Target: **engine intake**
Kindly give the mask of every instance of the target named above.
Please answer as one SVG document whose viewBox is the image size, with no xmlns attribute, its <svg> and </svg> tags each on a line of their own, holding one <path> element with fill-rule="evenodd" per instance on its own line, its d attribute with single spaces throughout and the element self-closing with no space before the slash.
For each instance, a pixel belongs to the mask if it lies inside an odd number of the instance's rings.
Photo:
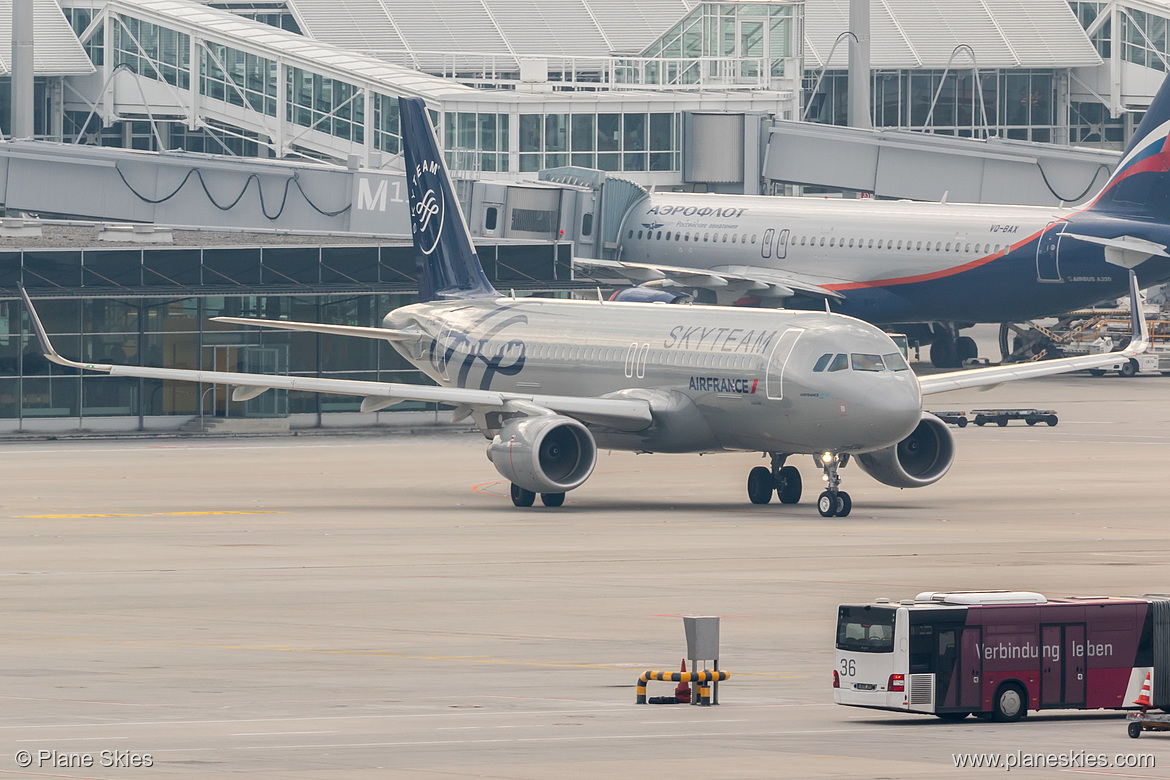
<svg viewBox="0 0 1170 780">
<path fill-rule="evenodd" d="M 579 487 L 591 474 L 596 464 L 597 450 L 593 436 L 583 424 L 569 417 L 552 414 L 519 418 L 506 423 L 488 446 L 488 456 L 499 473 L 516 485 L 536 493 L 562 493 Z"/>
<path fill-rule="evenodd" d="M 901 488 L 927 487 L 942 478 L 948 471 L 953 463 L 955 452 L 954 441 L 951 433 L 944 421 L 924 411 L 920 423 L 910 435 L 895 445 L 876 451 L 857 455 L 856 459 L 860 468 L 875 479 L 884 484 Z"/>
</svg>

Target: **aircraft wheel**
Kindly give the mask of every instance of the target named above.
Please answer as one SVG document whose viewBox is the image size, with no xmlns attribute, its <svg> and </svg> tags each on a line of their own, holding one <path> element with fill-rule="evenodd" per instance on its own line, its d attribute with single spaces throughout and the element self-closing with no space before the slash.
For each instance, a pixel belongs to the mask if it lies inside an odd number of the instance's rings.
<svg viewBox="0 0 1170 780">
<path fill-rule="evenodd" d="M 955 340 L 948 337 L 934 339 L 930 347 L 930 359 L 933 366 L 937 368 L 957 368 L 960 364 Z"/>
<path fill-rule="evenodd" d="M 822 517 L 832 517 L 836 514 L 837 502 L 833 495 L 828 491 L 823 491 L 818 498 L 817 507 L 819 512 Z"/>
<path fill-rule="evenodd" d="M 777 490 L 777 495 L 782 504 L 795 504 L 799 502 L 802 492 L 802 479 L 799 470 L 793 466 L 785 466 L 780 469 L 781 483 Z"/>
<path fill-rule="evenodd" d="M 513 483 L 511 486 L 511 497 L 513 504 L 517 507 L 529 507 L 533 506 L 536 496 L 535 492 L 523 488 Z"/>
<path fill-rule="evenodd" d="M 1136 739 L 1140 737 L 1143 729 L 1140 723 L 1136 721 L 1131 721 L 1127 727 L 1128 737 Z"/>
<path fill-rule="evenodd" d="M 548 507 L 559 507 L 563 505 L 566 495 L 563 491 L 559 493 L 541 493 L 541 500 L 544 505 Z"/>
<path fill-rule="evenodd" d="M 1138 366 L 1136 361 L 1132 358 L 1125 363 L 1124 363 L 1119 371 L 1119 375 L 1128 378 L 1135 376 L 1138 372 Z"/>
<path fill-rule="evenodd" d="M 837 495 L 836 510 L 835 514 L 839 517 L 845 517 L 850 514 L 852 506 L 851 498 L 847 492 L 839 491 Z"/>
<path fill-rule="evenodd" d="M 973 359 L 978 357 L 978 347 L 974 339 L 968 336 L 961 336 L 955 341 L 956 346 L 957 360 L 961 364 L 968 359 Z"/>
<path fill-rule="evenodd" d="M 1026 696 L 1018 683 L 1009 683 L 1000 687 L 996 694 L 993 704 L 993 718 L 999 722 L 1014 722 L 1020 720 L 1026 713 Z"/>
<path fill-rule="evenodd" d="M 774 481 L 770 470 L 762 466 L 756 466 L 749 473 L 747 487 L 748 497 L 753 504 L 761 505 L 769 503 L 772 497 L 774 489 Z"/>
<path fill-rule="evenodd" d="M 1103 376 L 1107 373 L 1105 369 L 1090 369 L 1089 372 L 1091 376 L 1098 377 Z"/>
</svg>

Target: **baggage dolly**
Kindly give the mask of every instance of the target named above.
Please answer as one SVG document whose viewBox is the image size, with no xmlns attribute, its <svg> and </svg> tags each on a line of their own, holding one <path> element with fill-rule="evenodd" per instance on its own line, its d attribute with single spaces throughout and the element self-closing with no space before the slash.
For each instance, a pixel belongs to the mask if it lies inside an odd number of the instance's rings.
<svg viewBox="0 0 1170 780">
<path fill-rule="evenodd" d="M 1042 421 L 1050 426 L 1058 425 L 1057 411 L 1049 409 L 983 409 L 973 411 L 975 425 L 981 426 L 993 422 L 1002 427 L 1007 425 L 1010 420 L 1024 420 L 1030 427 Z"/>
<path fill-rule="evenodd" d="M 1144 711 L 1130 713 L 1127 717 L 1127 730 L 1128 736 L 1135 739 L 1140 737 L 1143 731 L 1170 731 L 1170 714 L 1162 713 L 1152 713 Z"/>
</svg>

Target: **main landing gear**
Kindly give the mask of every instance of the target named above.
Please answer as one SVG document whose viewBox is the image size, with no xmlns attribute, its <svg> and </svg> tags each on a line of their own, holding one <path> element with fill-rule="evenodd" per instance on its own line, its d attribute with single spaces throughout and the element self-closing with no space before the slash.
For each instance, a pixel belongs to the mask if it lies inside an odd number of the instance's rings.
<svg viewBox="0 0 1170 780">
<path fill-rule="evenodd" d="M 933 366 L 937 368 L 957 368 L 962 366 L 966 360 L 978 357 L 978 347 L 975 341 L 969 336 L 960 336 L 958 328 L 952 325 L 935 324 L 933 331 L 934 335 L 930 347 L 930 359 Z"/>
<path fill-rule="evenodd" d="M 850 514 L 852 506 L 851 498 L 848 493 L 839 489 L 840 481 L 838 474 L 838 468 L 846 465 L 849 457 L 848 453 L 839 454 L 831 452 L 825 452 L 817 458 L 824 472 L 824 479 L 827 483 L 827 489 L 818 496 L 817 507 L 822 517 L 844 517 Z"/>
<path fill-rule="evenodd" d="M 534 505 L 537 494 L 513 483 L 510 492 L 513 504 L 517 507 L 530 507 Z M 540 493 L 542 503 L 548 507 L 559 507 L 563 505 L 565 498 L 565 493 Z"/>
<path fill-rule="evenodd" d="M 770 453 L 771 461 L 771 468 L 760 466 L 753 468 L 749 473 L 747 488 L 749 499 L 754 504 L 768 504 L 775 492 L 781 503 L 794 504 L 799 502 L 802 491 L 802 483 L 800 473 L 795 467 L 783 465 L 788 455 L 777 453 Z"/>
</svg>

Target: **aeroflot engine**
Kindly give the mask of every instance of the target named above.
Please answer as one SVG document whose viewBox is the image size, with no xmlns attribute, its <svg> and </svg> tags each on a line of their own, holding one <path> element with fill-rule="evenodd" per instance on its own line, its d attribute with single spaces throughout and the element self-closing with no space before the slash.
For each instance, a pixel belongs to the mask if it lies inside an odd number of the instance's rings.
<svg viewBox="0 0 1170 780">
<path fill-rule="evenodd" d="M 537 493 L 562 493 L 578 487 L 590 476 L 596 464 L 597 450 L 593 436 L 583 424 L 569 417 L 551 414 L 514 419 L 505 424 L 488 447 L 488 456 L 499 473 L 516 485 Z"/>
<path fill-rule="evenodd" d="M 924 411 L 920 423 L 910 435 L 895 445 L 884 449 L 855 456 L 859 467 L 872 477 L 886 485 L 902 488 L 922 487 L 932 484 L 944 476 L 953 463 L 955 450 L 952 436 L 944 421 Z"/>
</svg>

